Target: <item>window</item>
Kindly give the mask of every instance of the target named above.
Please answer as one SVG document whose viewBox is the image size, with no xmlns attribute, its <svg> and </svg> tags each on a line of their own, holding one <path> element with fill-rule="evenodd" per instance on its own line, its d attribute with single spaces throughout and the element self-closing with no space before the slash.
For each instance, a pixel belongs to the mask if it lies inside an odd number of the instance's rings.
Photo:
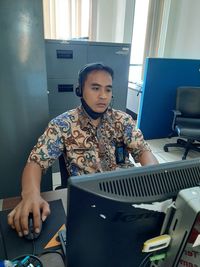
<svg viewBox="0 0 200 267">
<path fill-rule="evenodd" d="M 46 39 L 58 39 L 65 40 L 73 38 L 88 38 L 89 34 L 89 26 L 90 8 L 91 0 L 43 0 L 44 25 L 44 35 Z"/>
<path fill-rule="evenodd" d="M 144 48 L 146 32 L 147 24 L 148 10 L 149 4 L 149 0 L 135 0 L 135 11 L 133 29 L 132 41 L 131 50 L 130 66 L 129 71 L 129 82 L 131 82 L 131 84 L 137 84 L 141 82 L 142 76 L 142 70 L 144 55 Z"/>
</svg>

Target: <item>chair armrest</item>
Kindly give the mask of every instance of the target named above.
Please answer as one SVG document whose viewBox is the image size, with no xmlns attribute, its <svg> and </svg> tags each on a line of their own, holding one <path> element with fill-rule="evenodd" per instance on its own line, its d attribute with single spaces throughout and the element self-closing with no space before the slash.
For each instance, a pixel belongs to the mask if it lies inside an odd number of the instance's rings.
<svg viewBox="0 0 200 267">
<path fill-rule="evenodd" d="M 66 167 L 65 158 L 64 153 L 60 155 L 58 159 L 59 160 L 59 164 L 61 179 L 61 185 L 58 189 L 62 188 L 66 188 L 68 183 L 68 180 L 70 176 Z"/>
<path fill-rule="evenodd" d="M 172 111 L 174 114 L 174 116 L 181 116 L 183 114 L 178 110 L 172 110 Z"/>
<path fill-rule="evenodd" d="M 172 129 L 174 132 L 175 128 L 175 124 L 176 120 L 177 117 L 182 115 L 182 113 L 178 110 L 172 110 L 172 111 L 174 114 L 172 125 Z"/>
</svg>

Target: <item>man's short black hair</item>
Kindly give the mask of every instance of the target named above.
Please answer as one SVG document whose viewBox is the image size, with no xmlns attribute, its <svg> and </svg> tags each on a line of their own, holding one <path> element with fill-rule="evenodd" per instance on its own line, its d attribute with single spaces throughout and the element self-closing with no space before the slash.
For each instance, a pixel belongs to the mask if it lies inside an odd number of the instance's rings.
<svg viewBox="0 0 200 267">
<path fill-rule="evenodd" d="M 88 74 L 95 70 L 99 70 L 104 71 L 110 74 L 113 80 L 114 74 L 114 73 L 111 67 L 107 66 L 102 63 L 91 63 L 86 65 L 79 71 L 79 75 L 78 79 L 79 87 L 81 88 L 81 92 L 82 90 L 86 79 L 88 75 Z"/>
</svg>

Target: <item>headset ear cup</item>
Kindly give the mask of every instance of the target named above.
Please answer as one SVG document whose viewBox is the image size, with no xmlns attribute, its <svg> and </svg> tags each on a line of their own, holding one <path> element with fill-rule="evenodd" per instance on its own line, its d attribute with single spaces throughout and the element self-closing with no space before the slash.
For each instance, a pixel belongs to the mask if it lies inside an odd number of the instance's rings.
<svg viewBox="0 0 200 267">
<path fill-rule="evenodd" d="M 77 86 L 75 90 L 76 94 L 78 97 L 82 97 L 82 91 L 80 87 L 81 86 Z"/>
</svg>

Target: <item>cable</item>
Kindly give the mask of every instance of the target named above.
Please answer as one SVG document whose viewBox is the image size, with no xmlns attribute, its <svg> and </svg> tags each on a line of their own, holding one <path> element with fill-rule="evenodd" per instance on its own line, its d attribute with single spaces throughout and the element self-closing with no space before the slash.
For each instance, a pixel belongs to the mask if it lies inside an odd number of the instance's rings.
<svg viewBox="0 0 200 267">
<path fill-rule="evenodd" d="M 150 256 L 154 253 L 151 253 L 147 255 L 142 261 L 139 266 L 140 267 L 145 267 L 146 265 L 149 261 Z"/>
<path fill-rule="evenodd" d="M 40 267 L 44 267 L 42 262 L 37 256 L 29 254 L 26 254 L 22 255 L 11 260 L 15 264 L 14 266 L 18 267 L 25 266 L 23 267 L 28 266 L 29 266 L 29 263 L 33 263 L 35 262 L 38 264 L 35 266 Z"/>
<path fill-rule="evenodd" d="M 54 253 L 60 255 L 64 263 L 65 263 L 65 259 L 63 253 L 60 252 L 55 250 L 47 250 L 37 255 L 25 254 L 17 257 L 11 260 L 15 265 L 13 265 L 17 267 L 26 266 L 30 266 L 28 265 L 24 265 L 28 263 L 28 262 L 33 263 L 35 262 L 30 262 L 33 260 L 37 262 L 37 267 L 44 267 L 42 261 L 38 258 L 41 257 L 43 255 L 48 254 L 52 254 Z M 35 249 L 35 242 L 33 242 L 34 246 L 34 251 Z M 22 262 L 23 261 L 25 262 Z"/>
<path fill-rule="evenodd" d="M 7 250 L 6 252 L 5 239 L 3 233 L 2 235 L 3 231 L 1 224 L 1 220 L 0 223 L 0 235 L 3 245 L 3 247 L 4 251 L 3 251 L 5 255 L 6 260 L 8 257 Z"/>
<path fill-rule="evenodd" d="M 34 262 L 38 265 L 33 265 L 39 267 L 44 267 L 42 261 L 38 258 L 43 255 L 48 254 L 54 253 L 60 255 L 60 256 L 65 264 L 65 257 L 63 253 L 55 250 L 47 250 L 41 253 L 36 253 L 36 244 L 34 238 L 32 241 L 32 254 L 24 254 L 10 260 L 15 267 L 22 267 L 29 266 L 30 263 L 34 264 Z M 7 253 L 5 249 L 5 243 L 3 239 L 3 237 L 1 234 L 2 238 L 3 244 L 6 255 L 6 259 L 7 257 Z M 0 231 L 1 229 L 1 224 L 0 226 Z"/>
<path fill-rule="evenodd" d="M 65 259 L 65 257 L 63 253 L 55 250 L 48 250 L 43 252 L 42 253 L 37 255 L 38 256 L 42 256 L 42 255 L 54 253 L 60 255 L 64 263 Z"/>
<path fill-rule="evenodd" d="M 32 241 L 32 245 L 33 249 L 32 250 L 32 254 L 34 255 L 38 254 L 36 252 L 36 247 L 34 239 Z"/>
</svg>

